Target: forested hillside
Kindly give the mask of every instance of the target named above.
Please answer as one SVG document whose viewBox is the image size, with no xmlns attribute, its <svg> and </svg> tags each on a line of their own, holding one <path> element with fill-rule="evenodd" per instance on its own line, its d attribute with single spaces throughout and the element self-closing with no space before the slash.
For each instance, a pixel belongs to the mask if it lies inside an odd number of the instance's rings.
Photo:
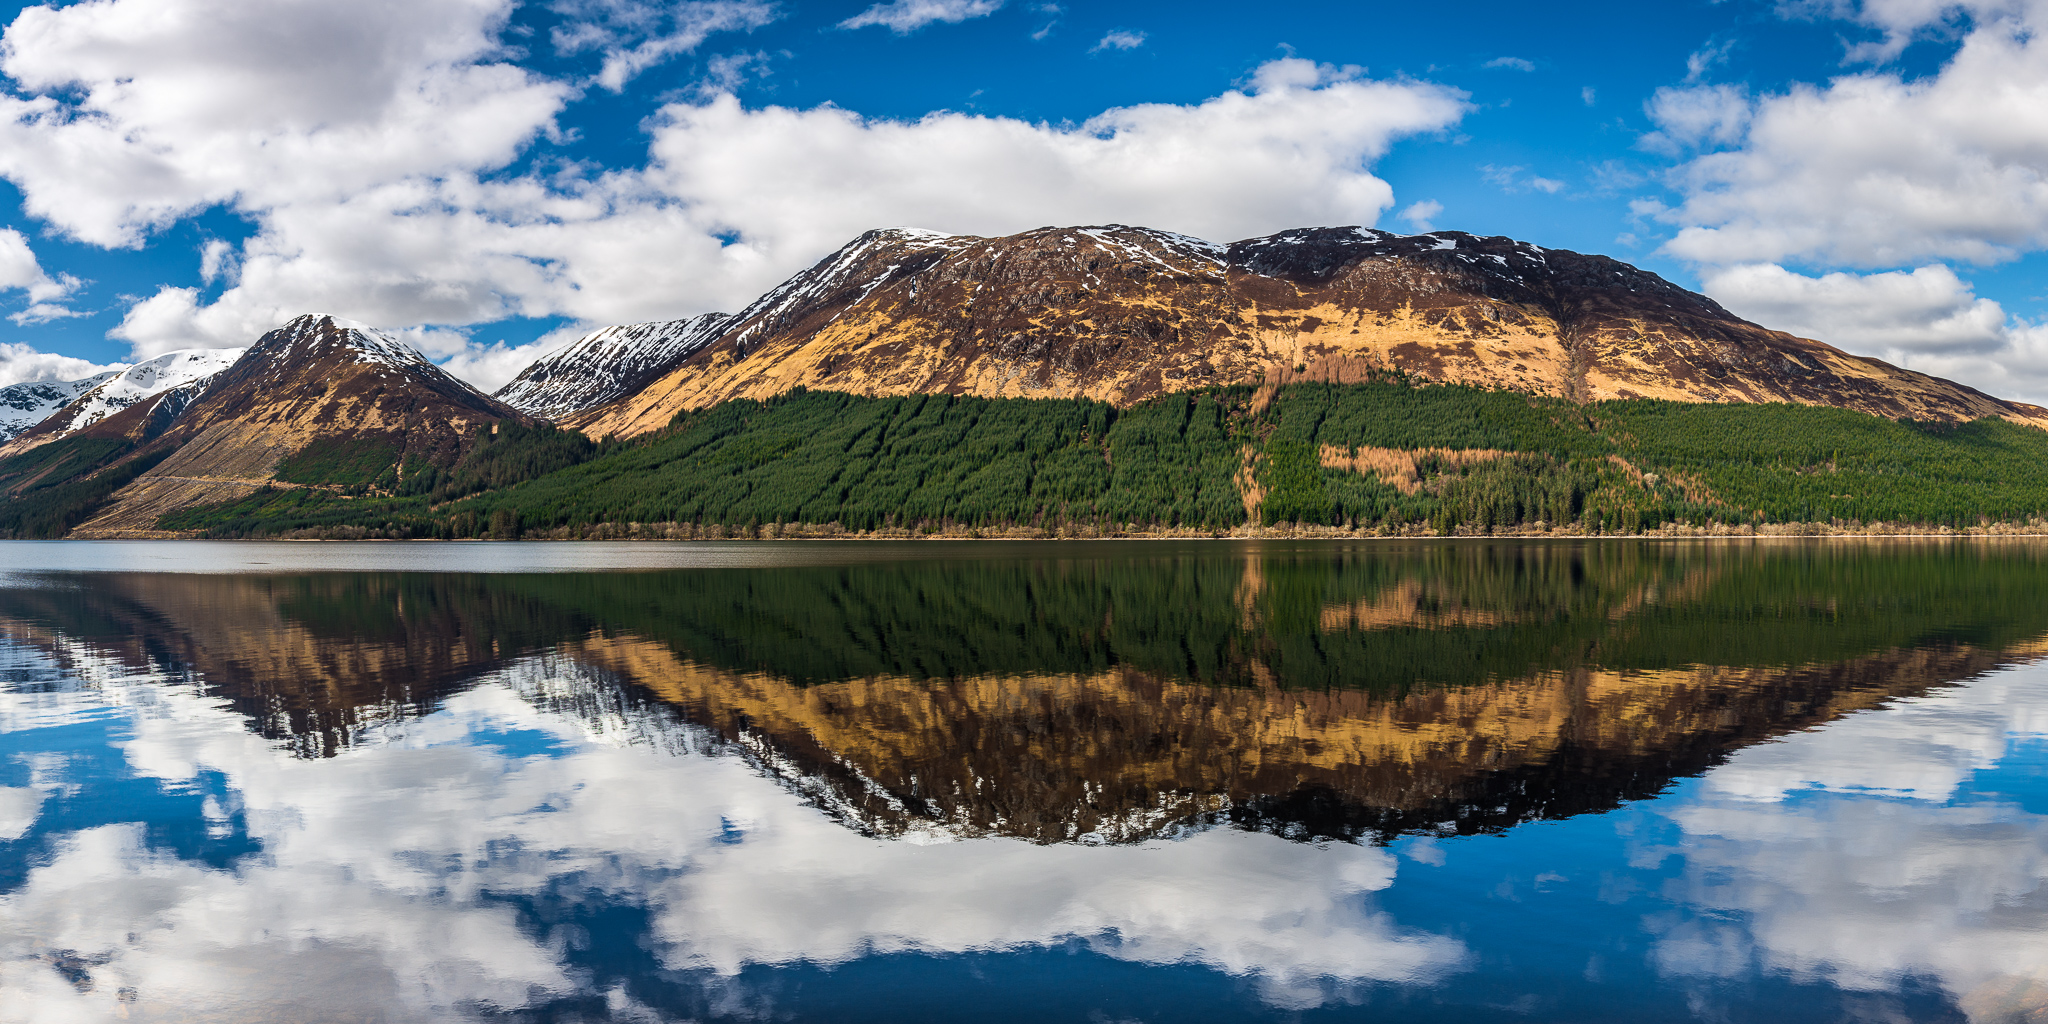
<svg viewBox="0 0 2048 1024">
<path fill-rule="evenodd" d="M 384 476 L 363 466 L 353 487 L 273 487 L 239 500 L 165 515 L 160 528 L 222 538 L 279 535 L 424 537 L 777 535 L 849 532 L 992 535 L 1104 535 L 1171 532 L 1210 533 L 1296 525 L 1385 533 L 1461 534 L 1533 530 L 1631 534 L 1676 525 L 1707 528 L 1790 523 L 1952 527 L 2037 522 L 2048 516 L 2048 432 L 1991 418 L 1962 424 L 1916 424 L 1827 407 L 1631 401 L 1587 404 L 1463 386 L 1421 386 L 1386 376 L 1365 384 L 1301 384 L 1260 392 L 1244 386 L 1168 395 L 1125 408 L 1079 399 L 993 399 L 939 395 L 874 398 L 802 390 L 764 401 L 740 400 L 677 416 L 666 429 L 634 441 L 596 445 L 570 430 L 501 424 L 448 472 L 406 474 L 397 494 L 373 485 Z"/>
</svg>

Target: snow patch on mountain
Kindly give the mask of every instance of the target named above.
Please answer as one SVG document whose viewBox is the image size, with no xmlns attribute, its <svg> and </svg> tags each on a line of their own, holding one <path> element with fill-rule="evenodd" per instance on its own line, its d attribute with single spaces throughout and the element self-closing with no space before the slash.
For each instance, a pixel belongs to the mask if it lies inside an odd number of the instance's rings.
<svg viewBox="0 0 2048 1024">
<path fill-rule="evenodd" d="M 82 430 L 140 402 L 171 391 L 189 389 L 195 393 L 214 377 L 240 359 L 247 349 L 199 349 L 170 352 L 135 364 L 104 380 L 50 417 L 52 425 L 64 436 Z"/>
<path fill-rule="evenodd" d="M 717 338 L 733 318 L 724 313 L 710 313 L 687 319 L 612 326 L 593 331 L 572 344 L 541 358 L 492 396 L 527 414 L 554 418 L 595 407 L 637 391 L 672 366 Z"/>
<path fill-rule="evenodd" d="M 15 384 L 0 389 L 0 443 L 6 442 L 58 412 L 81 396 L 116 376 L 121 371 L 115 370 L 74 381 L 40 381 Z"/>
</svg>

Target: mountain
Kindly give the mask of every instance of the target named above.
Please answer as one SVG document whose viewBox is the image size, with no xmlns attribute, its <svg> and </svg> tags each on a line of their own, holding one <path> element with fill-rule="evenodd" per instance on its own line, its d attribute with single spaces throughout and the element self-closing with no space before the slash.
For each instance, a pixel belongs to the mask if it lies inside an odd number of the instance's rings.
<svg viewBox="0 0 2048 1024">
<path fill-rule="evenodd" d="M 497 399 L 524 412 L 541 417 L 558 418 L 610 402 L 639 391 L 697 349 L 715 339 L 731 317 L 727 314 L 712 313 L 681 320 L 606 327 L 588 334 L 567 347 L 543 357 L 494 394 Z"/>
<path fill-rule="evenodd" d="M 15 384 L 0 389 L 0 444 L 10 441 L 66 406 L 83 394 L 117 375 L 119 371 L 111 371 L 75 381 L 40 381 Z"/>
<path fill-rule="evenodd" d="M 236 348 L 186 350 L 167 353 L 137 363 L 110 376 L 55 413 L 19 433 L 0 453 L 10 454 L 77 434 L 135 405 L 168 406 L 180 410 L 203 391 L 211 379 L 235 363 L 247 349 Z"/>
<path fill-rule="evenodd" d="M 871 231 L 745 308 L 711 341 L 635 394 L 563 419 L 595 436 L 641 434 L 665 426 L 676 413 L 742 397 L 764 398 L 801 387 L 876 396 L 930 393 L 1023 397 L 1089 397 L 1125 406 L 1160 394 L 1217 385 L 1280 384 L 1298 380 L 1355 382 L 1393 369 L 1422 380 L 1502 388 L 1587 401 L 1640 397 L 1705 402 L 1785 402 L 1842 407 L 1890 417 L 1956 421 L 1995 415 L 2048 426 L 2048 410 L 1999 400 L 1972 389 L 1741 320 L 1710 299 L 1617 260 L 1454 231 L 1403 236 L 1357 227 L 1297 229 L 1224 246 L 1160 230 L 1112 226 L 1041 229 L 995 239 L 899 229 Z"/>
<path fill-rule="evenodd" d="M 163 459 L 113 494 L 111 503 L 74 533 L 81 538 L 151 534 L 160 515 L 183 507 L 244 496 L 268 484 L 291 484 L 324 489 L 396 489 L 410 477 L 452 464 L 484 424 L 521 418 L 519 413 L 448 374 L 408 346 L 368 326 L 332 316 L 306 314 L 265 335 L 231 367 L 214 378 L 204 394 L 158 432 L 144 431 L 142 453 Z M 91 430 L 137 432 L 137 407 L 107 419 Z"/>
</svg>

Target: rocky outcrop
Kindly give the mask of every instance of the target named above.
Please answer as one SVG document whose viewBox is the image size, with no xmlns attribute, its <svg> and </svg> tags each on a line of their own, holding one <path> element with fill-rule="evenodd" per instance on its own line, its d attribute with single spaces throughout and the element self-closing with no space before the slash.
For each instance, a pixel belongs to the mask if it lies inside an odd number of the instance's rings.
<svg viewBox="0 0 2048 1024">
<path fill-rule="evenodd" d="M 713 339 L 636 393 L 564 419 L 594 435 L 635 435 L 663 427 L 676 413 L 742 397 L 764 398 L 802 387 L 875 395 L 935 393 L 1030 397 L 1088 397 L 1125 405 L 1174 390 L 1305 380 L 1353 381 L 1394 369 L 1419 378 L 1592 400 L 1630 398 L 1830 405 L 1893 417 L 1958 420 L 1998 415 L 2048 426 L 2048 412 L 1746 322 L 1706 298 L 1618 260 L 1452 231 L 1404 237 L 1364 228 L 1301 229 L 1223 246 L 1172 233 L 1114 225 L 1088 228 L 1047 228 L 996 239 L 894 229 L 870 232 L 744 309 Z"/>
</svg>

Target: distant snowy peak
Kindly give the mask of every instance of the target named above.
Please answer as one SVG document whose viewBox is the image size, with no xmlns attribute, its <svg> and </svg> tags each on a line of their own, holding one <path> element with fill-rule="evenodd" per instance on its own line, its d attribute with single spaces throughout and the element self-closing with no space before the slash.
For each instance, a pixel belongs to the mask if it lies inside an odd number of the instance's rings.
<svg viewBox="0 0 2048 1024">
<path fill-rule="evenodd" d="M 0 389 L 0 444 L 9 441 L 59 411 L 82 395 L 120 374 L 118 369 L 76 381 L 43 381 L 14 384 Z"/>
<path fill-rule="evenodd" d="M 602 405 L 636 391 L 715 339 L 734 318 L 725 313 L 710 313 L 687 319 L 605 327 L 587 334 L 576 342 L 535 362 L 492 397 L 530 415 L 555 418 Z"/>
<path fill-rule="evenodd" d="M 195 394 L 216 376 L 239 360 L 247 348 L 199 349 L 170 352 L 142 361 L 106 378 L 49 418 L 55 433 L 66 435 L 85 429 L 136 404 L 166 393 L 183 390 Z"/>
</svg>

